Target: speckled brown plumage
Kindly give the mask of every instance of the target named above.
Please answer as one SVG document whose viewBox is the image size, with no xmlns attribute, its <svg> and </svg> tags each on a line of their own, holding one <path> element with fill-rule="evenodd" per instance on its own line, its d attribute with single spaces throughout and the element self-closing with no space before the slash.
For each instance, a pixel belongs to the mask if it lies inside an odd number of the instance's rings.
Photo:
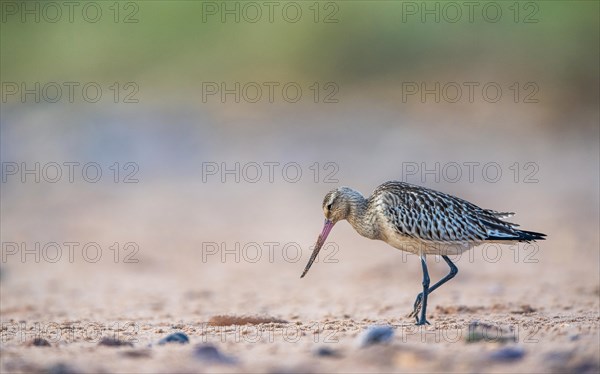
<svg viewBox="0 0 600 374">
<path fill-rule="evenodd" d="M 519 225 L 503 220 L 515 214 L 480 208 L 474 204 L 454 196 L 423 187 L 397 181 L 390 181 L 378 186 L 369 198 L 365 198 L 362 194 L 348 187 L 341 187 L 326 193 L 322 206 L 326 219 L 324 229 L 318 240 L 314 251 L 302 275 L 306 274 L 335 223 L 341 220 L 347 220 L 360 235 L 371 239 L 382 240 L 398 249 L 417 254 L 421 257 L 424 277 L 423 282 L 423 292 L 417 297 L 412 315 L 416 317 L 421 308 L 421 319 L 417 318 L 417 324 L 428 323 L 425 318 L 427 295 L 457 274 L 458 270 L 448 256 L 458 254 L 486 242 L 509 244 L 516 242 L 527 242 L 545 239 L 545 234 L 517 229 Z M 441 255 L 452 271 L 445 277 L 430 288 L 426 262 L 426 254 Z"/>
</svg>

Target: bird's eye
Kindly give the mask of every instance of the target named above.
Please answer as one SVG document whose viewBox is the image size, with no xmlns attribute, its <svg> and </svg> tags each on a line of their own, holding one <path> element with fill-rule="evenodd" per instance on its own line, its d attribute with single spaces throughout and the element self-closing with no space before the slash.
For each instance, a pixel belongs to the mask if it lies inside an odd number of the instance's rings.
<svg viewBox="0 0 600 374">
<path fill-rule="evenodd" d="M 332 206 L 332 204 L 328 204 L 327 206 L 327 210 L 331 210 Z"/>
</svg>

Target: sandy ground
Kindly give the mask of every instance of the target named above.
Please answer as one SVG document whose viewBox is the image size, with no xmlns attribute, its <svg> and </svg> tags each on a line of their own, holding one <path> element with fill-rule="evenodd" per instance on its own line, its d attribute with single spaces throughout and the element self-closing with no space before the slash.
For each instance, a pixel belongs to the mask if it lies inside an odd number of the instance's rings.
<svg viewBox="0 0 600 374">
<path fill-rule="evenodd" d="M 412 372 L 551 372 L 598 373 L 599 287 L 581 278 L 575 268 L 550 278 L 548 269 L 560 264 L 515 264 L 512 260 L 478 264 L 465 262 L 457 278 L 431 297 L 429 319 L 433 325 L 419 328 L 406 316 L 419 289 L 418 261 L 411 257 L 407 263 L 389 256 L 389 261 L 375 260 L 373 264 L 342 269 L 342 264 L 317 264 L 307 279 L 299 280 L 300 263 L 287 276 L 272 276 L 266 265 L 258 274 L 249 268 L 231 276 L 231 280 L 210 281 L 210 276 L 162 274 L 155 265 L 134 270 L 138 275 L 128 276 L 129 271 L 96 274 L 83 272 L 59 283 L 54 275 L 45 280 L 38 273 L 35 284 L 17 286 L 3 280 L 2 369 L 6 372 Z M 360 348 L 361 334 L 371 325 L 391 325 L 395 335 L 386 343 Z M 219 364 L 196 356 L 194 351 L 207 343 L 216 347 L 226 358 Z M 157 345 L 158 340 L 176 331 L 187 333 L 190 344 Z M 114 338 L 130 344 L 119 347 L 99 345 L 103 338 Z M 256 321 L 216 317 L 224 313 L 233 316 L 258 316 L 265 319 Z M 434 263 L 432 273 L 438 278 L 445 270 L 443 265 Z M 32 345 L 35 338 L 45 338 L 50 347 Z M 373 257 L 386 257 L 386 251 L 374 250 Z M 338 270 L 340 275 L 327 274 Z"/>
<path fill-rule="evenodd" d="M 600 369 L 600 352 L 597 143 L 562 135 L 542 137 L 539 146 L 531 146 L 526 135 L 514 140 L 508 131 L 487 133 L 501 144 L 511 144 L 510 151 L 467 147 L 473 140 L 443 132 L 438 139 L 408 129 L 356 134 L 361 127 L 348 125 L 352 134 L 337 139 L 334 129 L 318 128 L 325 144 L 334 138 L 346 146 L 308 148 L 313 135 L 284 136 L 279 144 L 267 137 L 254 140 L 253 148 L 246 148 L 244 138 L 230 146 L 240 152 L 227 160 L 296 160 L 307 170 L 314 160 L 339 162 L 338 184 L 314 183 L 309 177 L 300 182 L 221 183 L 215 179 L 202 183 L 198 166 L 178 165 L 167 177 L 150 173 L 153 160 L 142 163 L 139 184 L 34 183 L 3 184 L 2 215 L 2 240 L 26 245 L 11 255 L 4 246 L 0 267 L 1 315 L 0 368 L 2 372 L 343 372 L 542 372 L 597 373 Z M 507 167 L 516 161 L 536 160 L 540 167 L 538 184 L 513 183 L 512 177 L 495 184 L 482 182 L 447 184 L 425 183 L 430 187 L 453 193 L 488 208 L 516 210 L 514 220 L 527 229 L 548 233 L 548 240 L 532 246 L 478 248 L 456 260 L 460 274 L 430 297 L 428 319 L 433 325 L 418 329 L 408 316 L 421 285 L 421 269 L 417 258 L 358 236 L 345 222 L 335 227 L 330 237 L 332 244 L 303 280 L 299 277 L 322 225 L 321 199 L 327 191 L 341 183 L 354 186 L 366 193 L 399 171 L 398 165 L 374 164 L 372 160 L 475 160 L 495 160 Z M 219 160 L 217 150 L 192 144 L 205 138 L 190 135 L 148 144 L 147 132 L 133 131 L 139 144 L 167 153 L 172 142 L 177 159 L 197 151 L 202 159 Z M 372 325 L 392 326 L 394 336 L 384 343 L 361 347 L 361 334 Z M 21 151 L 34 152 L 32 157 L 69 160 L 69 155 L 58 155 L 34 142 Z M 26 143 L 18 123 L 3 130 L 4 142 Z M 447 273 L 447 265 L 432 256 L 428 261 L 433 282 Z M 158 345 L 159 340 L 174 332 L 185 332 L 190 343 Z M 63 255 L 35 250 L 35 243 L 59 242 Z M 103 256 L 93 261 L 93 251 L 83 255 L 82 244 L 97 242 Z M 70 259 L 65 242 L 79 242 Z M 122 346 L 108 345 L 105 337 L 119 340 Z M 422 147 L 426 141 L 437 141 L 437 148 Z M 22 148 L 4 151 L 16 158 Z M 389 147 L 394 138 L 399 147 Z"/>
</svg>

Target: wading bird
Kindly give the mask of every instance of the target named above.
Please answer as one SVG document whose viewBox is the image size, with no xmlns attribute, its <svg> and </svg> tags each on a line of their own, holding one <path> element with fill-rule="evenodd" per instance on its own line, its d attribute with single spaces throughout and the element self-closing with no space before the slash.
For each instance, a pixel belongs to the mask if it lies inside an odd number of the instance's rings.
<svg viewBox="0 0 600 374">
<path fill-rule="evenodd" d="M 417 297 L 410 317 L 415 317 L 418 325 L 430 324 L 426 319 L 427 298 L 429 294 L 454 277 L 459 270 L 448 256 L 460 254 L 480 244 L 492 242 L 506 244 L 544 240 L 545 234 L 517 229 L 517 225 L 503 220 L 515 214 L 505 213 L 481 208 L 467 201 L 444 193 L 398 181 L 390 181 L 379 186 L 368 199 L 358 192 L 348 187 L 340 187 L 326 194 L 322 206 L 326 218 L 322 232 L 319 236 L 313 252 L 301 276 L 305 276 L 318 254 L 332 228 L 338 221 L 347 220 L 358 233 L 366 238 L 383 241 L 395 248 L 420 255 L 423 274 L 423 290 Z M 427 254 L 434 255 L 441 255 L 450 268 L 450 273 L 429 288 L 430 282 L 426 261 Z"/>
</svg>

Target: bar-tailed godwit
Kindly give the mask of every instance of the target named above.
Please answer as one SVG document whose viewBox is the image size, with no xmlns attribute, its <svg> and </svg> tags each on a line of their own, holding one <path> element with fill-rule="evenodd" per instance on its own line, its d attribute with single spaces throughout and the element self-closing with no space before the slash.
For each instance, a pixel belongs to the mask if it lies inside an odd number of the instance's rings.
<svg viewBox="0 0 600 374">
<path fill-rule="evenodd" d="M 544 240 L 546 234 L 516 229 L 518 225 L 503 220 L 515 214 L 495 211 L 481 208 L 467 201 L 444 193 L 398 181 L 390 181 L 378 186 L 368 199 L 360 193 L 348 187 L 340 187 L 326 194 L 322 206 L 326 218 L 323 230 L 318 239 L 312 254 L 301 276 L 305 276 L 318 254 L 332 228 L 338 221 L 347 220 L 358 233 L 366 238 L 384 241 L 395 248 L 420 255 L 423 274 L 423 291 L 417 296 L 412 312 L 409 316 L 417 318 L 417 325 L 430 324 L 426 319 L 426 312 L 428 295 L 457 274 L 458 269 L 448 256 L 460 254 L 480 244 L 492 242 L 506 244 Z M 426 258 L 428 254 L 441 255 L 450 268 L 450 273 L 430 287 Z"/>
</svg>

